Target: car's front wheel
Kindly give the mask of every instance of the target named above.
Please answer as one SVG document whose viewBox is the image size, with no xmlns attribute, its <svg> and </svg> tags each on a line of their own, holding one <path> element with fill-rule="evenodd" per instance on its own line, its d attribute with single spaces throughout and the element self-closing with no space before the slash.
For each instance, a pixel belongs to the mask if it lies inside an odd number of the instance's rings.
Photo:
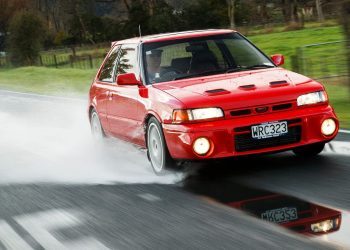
<svg viewBox="0 0 350 250">
<path fill-rule="evenodd" d="M 301 147 L 294 149 L 293 151 L 295 155 L 303 157 L 309 157 L 317 155 L 322 152 L 325 146 L 325 143 L 316 143 L 318 144 L 314 144 Z"/>
<path fill-rule="evenodd" d="M 103 140 L 105 136 L 100 120 L 96 111 L 97 110 L 92 110 L 90 117 L 91 132 L 93 137 L 96 141 L 101 141 Z"/>
<path fill-rule="evenodd" d="M 165 173 L 167 168 L 173 166 L 174 162 L 169 153 L 167 148 L 162 129 L 160 124 L 156 118 L 153 117 L 149 119 L 147 129 L 147 153 L 153 169 L 156 174 L 160 175 Z"/>
</svg>

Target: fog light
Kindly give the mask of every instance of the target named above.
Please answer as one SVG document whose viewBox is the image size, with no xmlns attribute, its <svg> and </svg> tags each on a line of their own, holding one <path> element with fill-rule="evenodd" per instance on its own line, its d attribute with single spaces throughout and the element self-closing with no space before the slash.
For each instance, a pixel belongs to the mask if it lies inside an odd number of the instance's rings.
<svg viewBox="0 0 350 250">
<path fill-rule="evenodd" d="M 317 223 L 311 224 L 311 230 L 316 233 L 325 232 L 327 232 L 331 230 L 336 228 L 337 226 L 337 219 L 330 219 L 332 220 L 327 220 Z"/>
<path fill-rule="evenodd" d="M 336 124 L 334 120 L 332 119 L 327 119 L 325 120 L 324 120 L 321 126 L 321 131 L 323 134 L 324 135 L 328 136 L 333 134 L 335 132 L 336 128 Z"/>
<path fill-rule="evenodd" d="M 199 137 L 201 138 L 197 138 L 193 144 L 193 148 L 196 153 L 200 155 L 205 155 L 210 149 L 210 144 L 209 140 L 203 137 Z"/>
</svg>

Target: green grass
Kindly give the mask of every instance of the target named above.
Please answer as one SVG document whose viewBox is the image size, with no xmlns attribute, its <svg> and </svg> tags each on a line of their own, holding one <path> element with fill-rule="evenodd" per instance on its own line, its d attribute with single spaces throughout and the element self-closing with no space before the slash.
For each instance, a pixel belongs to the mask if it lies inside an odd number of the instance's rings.
<svg viewBox="0 0 350 250">
<path fill-rule="evenodd" d="M 81 95 L 82 93 L 86 94 L 88 90 L 96 71 L 95 69 L 91 70 L 71 69 L 60 69 L 41 67 L 21 67 L 23 68 L 7 69 L 0 70 L 0 88 L 12 90 L 46 94 L 51 94 L 68 96 Z"/>
<path fill-rule="evenodd" d="M 251 41 L 261 49 L 265 54 L 269 55 L 276 54 L 280 53 L 284 55 L 286 60 L 285 67 L 291 70 L 291 56 L 295 54 L 297 48 L 305 45 L 318 43 L 331 42 L 342 40 L 344 40 L 344 36 L 342 32 L 341 26 L 335 26 L 331 27 L 325 27 L 311 28 L 300 30 L 267 34 L 257 35 L 248 37 Z M 317 57 L 322 56 L 317 53 L 322 53 L 322 51 L 315 51 L 312 56 Z"/>
</svg>

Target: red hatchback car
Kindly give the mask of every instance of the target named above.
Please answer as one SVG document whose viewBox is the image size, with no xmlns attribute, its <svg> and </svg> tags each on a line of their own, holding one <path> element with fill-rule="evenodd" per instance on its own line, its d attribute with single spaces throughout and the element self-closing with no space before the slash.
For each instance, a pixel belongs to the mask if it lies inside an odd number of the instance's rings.
<svg viewBox="0 0 350 250">
<path fill-rule="evenodd" d="M 155 172 L 159 174 L 168 166 L 179 160 L 199 160 L 292 150 L 298 155 L 308 156 L 320 153 L 326 143 L 336 136 L 339 124 L 333 109 L 329 104 L 327 95 L 322 84 L 302 75 L 277 67 L 284 63 L 283 55 L 275 55 L 269 58 L 237 31 L 221 30 L 191 31 L 154 35 L 114 42 L 95 78 L 90 90 L 89 107 L 89 114 L 93 135 L 98 138 L 106 136 L 116 137 L 147 148 L 148 157 Z"/>
</svg>

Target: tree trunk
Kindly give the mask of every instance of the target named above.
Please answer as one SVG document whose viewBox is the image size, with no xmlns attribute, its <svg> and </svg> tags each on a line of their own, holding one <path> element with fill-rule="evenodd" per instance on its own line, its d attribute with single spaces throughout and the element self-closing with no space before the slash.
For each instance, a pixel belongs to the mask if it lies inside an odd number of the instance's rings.
<svg viewBox="0 0 350 250">
<path fill-rule="evenodd" d="M 298 13 L 298 4 L 297 0 L 290 0 L 290 6 L 291 22 L 299 22 Z"/>
<path fill-rule="evenodd" d="M 315 1 L 318 18 L 318 21 L 323 22 L 324 20 L 324 16 L 322 8 L 322 0 L 317 0 Z"/>
<path fill-rule="evenodd" d="M 225 0 L 227 1 L 228 9 L 228 15 L 230 27 L 231 29 L 235 29 L 235 0 Z"/>
<path fill-rule="evenodd" d="M 128 2 L 128 0 L 123 0 L 125 6 L 128 12 L 130 11 L 130 6 Z"/>
<path fill-rule="evenodd" d="M 282 5 L 281 7 L 283 16 L 284 16 L 285 23 L 288 24 L 290 20 L 290 14 L 289 1 L 287 0 L 282 0 Z"/>
</svg>

